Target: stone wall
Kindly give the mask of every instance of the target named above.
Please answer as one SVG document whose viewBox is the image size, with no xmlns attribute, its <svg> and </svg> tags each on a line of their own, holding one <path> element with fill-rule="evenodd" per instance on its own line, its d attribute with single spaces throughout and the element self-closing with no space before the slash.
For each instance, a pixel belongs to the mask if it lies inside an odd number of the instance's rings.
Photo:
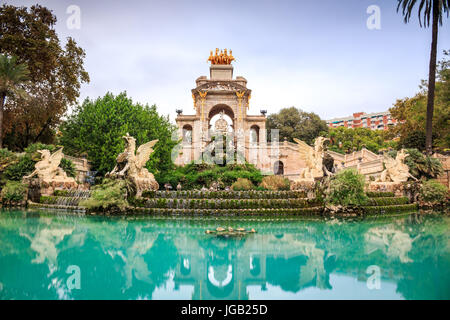
<svg viewBox="0 0 450 320">
<path fill-rule="evenodd" d="M 80 183 L 84 183 L 86 179 L 86 177 L 88 173 L 91 169 L 91 165 L 87 159 L 85 158 L 78 158 L 66 155 L 64 155 L 64 159 L 65 158 L 72 161 L 72 162 L 75 166 L 76 174 L 76 178 L 75 176 L 76 181 Z"/>
</svg>

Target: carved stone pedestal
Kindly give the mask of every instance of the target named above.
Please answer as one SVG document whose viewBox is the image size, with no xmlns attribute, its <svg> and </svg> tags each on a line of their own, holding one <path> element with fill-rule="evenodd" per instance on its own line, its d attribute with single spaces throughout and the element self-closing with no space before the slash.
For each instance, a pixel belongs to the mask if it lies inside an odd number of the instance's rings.
<svg viewBox="0 0 450 320">
<path fill-rule="evenodd" d="M 368 191 L 375 192 L 392 192 L 397 196 L 402 196 L 403 194 L 403 184 L 400 182 L 371 182 L 368 187 Z"/>
<path fill-rule="evenodd" d="M 291 183 L 290 189 L 292 190 L 299 191 L 305 191 L 306 193 L 314 189 L 315 184 L 315 180 L 313 179 L 301 179 Z"/>
</svg>

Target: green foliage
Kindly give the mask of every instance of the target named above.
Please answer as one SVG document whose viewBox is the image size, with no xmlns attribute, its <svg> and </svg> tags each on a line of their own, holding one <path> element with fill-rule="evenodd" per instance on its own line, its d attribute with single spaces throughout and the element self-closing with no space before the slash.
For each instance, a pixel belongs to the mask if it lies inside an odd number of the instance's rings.
<svg viewBox="0 0 450 320">
<path fill-rule="evenodd" d="M 0 148 L 0 172 L 1 172 L 10 165 L 17 162 L 17 155 L 9 150 L 4 148 Z"/>
<path fill-rule="evenodd" d="M 399 148 L 417 148 L 422 151 L 424 150 L 423 138 L 425 134 L 427 107 L 427 81 L 422 81 L 419 92 L 413 97 L 398 100 L 390 110 L 392 117 L 401 121 L 392 130 L 394 134 L 400 137 Z M 449 124 L 450 120 L 450 51 L 444 51 L 444 58 L 438 64 L 437 69 L 434 107 L 432 128 L 433 136 L 433 147 L 440 149 L 446 149 L 450 148 L 450 128 Z"/>
<path fill-rule="evenodd" d="M 79 205 L 87 208 L 88 210 L 97 211 L 113 210 L 118 209 L 122 211 L 125 210 L 128 205 L 127 198 L 127 185 L 124 180 L 120 180 L 104 179 L 103 183 L 92 188 L 91 198 L 81 201 Z"/>
<path fill-rule="evenodd" d="M 69 177 L 75 177 L 76 175 L 76 170 L 75 166 L 71 160 L 64 158 L 62 158 L 60 163 L 59 167 L 61 167 Z"/>
<path fill-rule="evenodd" d="M 395 205 L 373 206 L 364 206 L 363 208 L 366 214 L 395 214 L 401 212 L 409 211 L 412 212 L 417 210 L 417 206 L 416 202 L 411 204 Z"/>
<path fill-rule="evenodd" d="M 394 192 L 366 192 L 366 195 L 370 198 L 388 197 L 393 197 L 395 196 Z"/>
<path fill-rule="evenodd" d="M 267 190 L 279 191 L 282 190 L 289 190 L 290 188 L 290 183 L 289 179 L 283 177 L 278 175 L 272 175 L 268 176 L 265 176 L 259 186 Z"/>
<path fill-rule="evenodd" d="M 203 187 L 210 187 L 213 182 L 219 183 L 219 187 L 231 186 L 238 178 L 243 178 L 248 179 L 255 185 L 260 183 L 263 177 L 259 170 L 252 165 L 247 163 L 243 164 L 230 164 L 225 166 L 203 163 L 191 163 L 181 167 L 176 167 L 176 169 L 164 174 L 158 174 L 154 176 L 162 188 L 165 183 L 169 183 L 175 188 L 179 182 L 182 186 L 183 190 L 200 189 Z"/>
<path fill-rule="evenodd" d="M 405 159 L 405 163 L 408 165 L 410 173 L 415 177 L 419 179 L 422 178 L 432 179 L 437 177 L 443 173 L 443 168 L 442 164 L 438 159 L 427 156 L 422 153 L 416 149 L 407 149 L 408 156 Z"/>
<path fill-rule="evenodd" d="M 369 198 L 368 201 L 367 205 L 374 206 L 378 206 L 397 205 L 401 205 L 408 204 L 409 202 L 409 198 L 407 197 L 376 197 L 372 198 Z"/>
<path fill-rule="evenodd" d="M 388 138 L 386 132 L 381 130 L 371 130 L 367 128 L 350 128 L 340 127 L 330 129 L 327 137 L 331 139 L 328 149 L 342 154 L 360 150 L 364 147 L 369 150 L 375 153 L 378 153 L 380 149 L 395 148 L 397 143 Z"/>
<path fill-rule="evenodd" d="M 446 198 L 448 196 L 448 192 L 447 187 L 442 184 L 436 180 L 430 180 L 423 182 L 422 186 L 420 190 L 420 198 L 422 201 L 436 203 L 443 202 Z"/>
<path fill-rule="evenodd" d="M 6 100 L 5 107 L 4 130 L 5 136 L 4 143 L 12 150 L 23 150 L 31 141 L 52 141 L 54 137 L 54 128 L 58 126 L 68 107 L 74 104 L 79 96 L 80 87 L 82 83 L 89 82 L 89 77 L 84 68 L 83 61 L 85 57 L 85 53 L 71 37 L 66 37 L 61 42 L 55 29 L 57 18 L 50 9 L 37 4 L 26 6 L 16 6 L 5 4 L 0 6 L 0 50 L 2 54 L 18 57 L 16 62 L 26 66 L 29 72 L 25 72 L 22 66 L 22 76 L 26 75 L 29 81 L 19 86 L 32 99 L 24 99 L 17 94 Z"/>
<path fill-rule="evenodd" d="M 417 130 L 415 131 L 411 131 L 402 136 L 398 144 L 401 148 L 414 148 L 424 152 L 425 149 L 426 141 L 426 137 L 425 132 Z"/>
<path fill-rule="evenodd" d="M 21 181 L 23 177 L 24 176 L 29 174 L 34 170 L 35 160 L 34 162 L 30 155 L 26 154 L 19 158 L 19 161 L 9 166 L 4 170 L 3 175 L 6 179 L 16 181 Z"/>
<path fill-rule="evenodd" d="M 58 149 L 55 145 L 52 145 L 40 143 L 35 143 L 29 145 L 23 150 L 27 153 L 31 155 L 32 155 L 36 154 L 38 150 L 48 150 L 52 153 Z"/>
<path fill-rule="evenodd" d="M 364 191 L 365 179 L 364 175 L 358 174 L 356 170 L 352 169 L 347 169 L 339 172 L 335 175 L 331 177 L 328 189 L 325 193 L 326 193 L 325 202 L 330 204 L 347 206 L 345 205 L 363 205 L 367 203 L 368 199 Z"/>
<path fill-rule="evenodd" d="M 231 188 L 235 191 L 243 191 L 255 189 L 253 184 L 249 179 L 243 178 L 238 178 L 237 181 L 232 184 Z"/>
<path fill-rule="evenodd" d="M 294 107 L 281 109 L 277 114 L 272 114 L 267 117 L 266 125 L 268 132 L 268 139 L 270 140 L 271 136 L 269 130 L 275 129 L 279 129 L 279 141 L 283 141 L 285 138 L 289 141 L 293 142 L 295 137 L 309 144 L 313 144 L 316 138 L 323 133 L 328 132 L 328 127 L 325 121 L 321 120 L 318 114 L 305 112 Z"/>
<path fill-rule="evenodd" d="M 99 98 L 94 101 L 87 99 L 81 105 L 77 107 L 69 118 L 61 127 L 62 136 L 60 141 L 68 154 L 76 156 L 86 152 L 93 165 L 93 169 L 103 175 L 115 167 L 116 156 L 124 150 L 124 143 L 122 136 L 128 133 L 136 139 L 137 148 L 142 144 L 155 139 L 159 139 L 147 164 L 147 168 L 156 175 L 163 175 L 173 170 L 173 164 L 171 156 L 172 149 L 178 141 L 172 141 L 172 135 L 175 131 L 175 127 L 170 123 L 167 117 L 160 116 L 157 112 L 156 107 L 134 103 L 124 92 L 116 96 L 108 92 L 104 97 Z"/>
<path fill-rule="evenodd" d="M 284 199 L 305 198 L 306 196 L 305 191 L 267 191 L 265 190 L 261 191 L 257 190 L 245 191 L 212 191 L 190 190 L 184 190 L 182 191 L 144 191 L 142 195 L 145 198 L 153 199 L 154 198 L 165 198 L 188 199 Z"/>
<path fill-rule="evenodd" d="M 27 190 L 26 186 L 20 182 L 16 181 L 7 181 L 6 185 L 3 188 L 1 192 L 2 202 L 6 204 L 17 203 L 23 201 L 25 198 Z"/>
</svg>

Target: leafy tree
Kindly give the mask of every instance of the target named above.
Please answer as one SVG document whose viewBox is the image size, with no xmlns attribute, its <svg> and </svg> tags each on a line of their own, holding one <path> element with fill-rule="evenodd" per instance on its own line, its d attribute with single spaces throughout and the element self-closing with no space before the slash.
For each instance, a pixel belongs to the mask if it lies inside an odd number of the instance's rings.
<svg viewBox="0 0 450 320">
<path fill-rule="evenodd" d="M 64 45 L 62 45 L 54 29 L 57 19 L 49 9 L 39 5 L 28 7 L 18 7 L 5 4 L 0 7 L 0 54 L 17 57 L 17 62 L 21 64 L 26 63 L 29 71 L 29 81 L 22 86 L 27 94 L 26 100 L 18 96 L 6 100 L 4 117 L 5 117 L 4 128 L 5 136 L 3 142 L 12 150 L 22 150 L 30 143 L 39 141 L 52 142 L 55 129 L 68 107 L 74 104 L 79 96 L 80 84 L 89 81 L 88 73 L 84 70 L 83 61 L 85 53 L 72 38 L 68 37 Z"/>
<path fill-rule="evenodd" d="M 432 149 L 432 132 L 434 107 L 436 70 L 438 30 L 439 25 L 442 25 L 442 18 L 445 12 L 449 17 L 450 7 L 450 0 L 398 0 L 397 12 L 401 8 L 405 23 L 408 23 L 412 14 L 414 8 L 417 3 L 418 7 L 419 26 L 429 27 L 430 23 L 430 17 L 432 20 L 432 39 L 430 56 L 428 85 L 426 117 L 426 145 L 427 153 L 431 155 Z"/>
<path fill-rule="evenodd" d="M 285 138 L 289 141 L 293 142 L 295 138 L 302 140 L 311 145 L 317 137 L 322 133 L 328 131 L 328 127 L 325 121 L 321 120 L 319 116 L 313 112 L 309 113 L 293 107 L 280 109 L 279 113 L 269 115 L 266 121 L 266 125 L 268 132 L 268 138 L 271 138 L 269 130 L 275 129 L 279 129 L 279 138 L 282 142 Z"/>
<path fill-rule="evenodd" d="M 24 96 L 24 92 L 20 86 L 24 82 L 28 79 L 29 72 L 27 68 L 26 64 L 17 64 L 17 57 L 9 57 L 0 53 L 0 148 L 2 148 L 3 142 L 3 114 L 5 101 L 7 97 L 11 98 L 15 96 Z"/>
<path fill-rule="evenodd" d="M 349 153 L 360 150 L 364 147 L 369 150 L 375 153 L 378 153 L 380 149 L 392 148 L 396 146 L 396 142 L 388 139 L 388 132 L 381 130 L 371 130 L 367 128 L 351 128 L 340 127 L 336 128 L 332 128 L 328 133 L 327 137 L 330 138 L 330 143 L 327 149 L 340 153 Z"/>
<path fill-rule="evenodd" d="M 165 173 L 173 168 L 171 157 L 172 148 L 176 145 L 177 141 L 172 141 L 172 133 L 176 130 L 166 117 L 161 116 L 157 113 L 156 106 L 151 106 L 134 103 L 124 92 L 116 96 L 110 93 L 95 100 L 86 99 L 60 127 L 61 133 L 60 143 L 65 147 L 64 152 L 70 155 L 78 156 L 83 153 L 87 153 L 88 157 L 93 162 L 93 169 L 103 175 L 114 168 L 117 155 L 124 151 L 124 142 L 122 138 L 127 133 L 136 138 L 136 147 L 151 140 L 159 139 L 147 164 L 147 169 L 156 174 Z"/>
<path fill-rule="evenodd" d="M 420 87 L 420 92 L 411 98 L 399 99 L 390 110 L 392 116 L 399 120 L 399 124 L 392 128 L 392 132 L 400 137 L 399 147 L 413 147 L 423 151 L 423 145 L 422 136 L 426 136 L 426 129 L 425 127 L 427 115 L 427 85 L 424 80 Z M 444 58 L 438 63 L 437 80 L 435 87 L 434 113 L 433 124 L 433 145 L 440 149 L 450 148 L 450 128 L 449 124 L 450 120 L 450 51 L 444 51 Z"/>
<path fill-rule="evenodd" d="M 410 132 L 404 137 L 399 141 L 399 146 L 403 148 L 416 148 L 421 151 L 425 151 L 426 138 L 425 134 L 423 131 L 415 130 L 417 131 L 412 131 Z"/>
</svg>

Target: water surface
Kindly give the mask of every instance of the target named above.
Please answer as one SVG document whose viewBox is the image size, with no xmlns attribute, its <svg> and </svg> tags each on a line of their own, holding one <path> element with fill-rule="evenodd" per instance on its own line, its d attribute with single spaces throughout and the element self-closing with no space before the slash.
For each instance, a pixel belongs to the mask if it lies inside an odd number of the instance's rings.
<svg viewBox="0 0 450 320">
<path fill-rule="evenodd" d="M 57 212 L 33 211 L 1 211 L 0 216 L 0 299 L 450 299 L 450 217 L 438 216 L 403 215 L 395 217 L 348 221 L 316 219 L 235 219 L 144 217 L 96 217 Z M 220 226 L 255 228 L 258 232 L 241 239 L 219 238 L 205 234 L 205 230 Z"/>
</svg>

